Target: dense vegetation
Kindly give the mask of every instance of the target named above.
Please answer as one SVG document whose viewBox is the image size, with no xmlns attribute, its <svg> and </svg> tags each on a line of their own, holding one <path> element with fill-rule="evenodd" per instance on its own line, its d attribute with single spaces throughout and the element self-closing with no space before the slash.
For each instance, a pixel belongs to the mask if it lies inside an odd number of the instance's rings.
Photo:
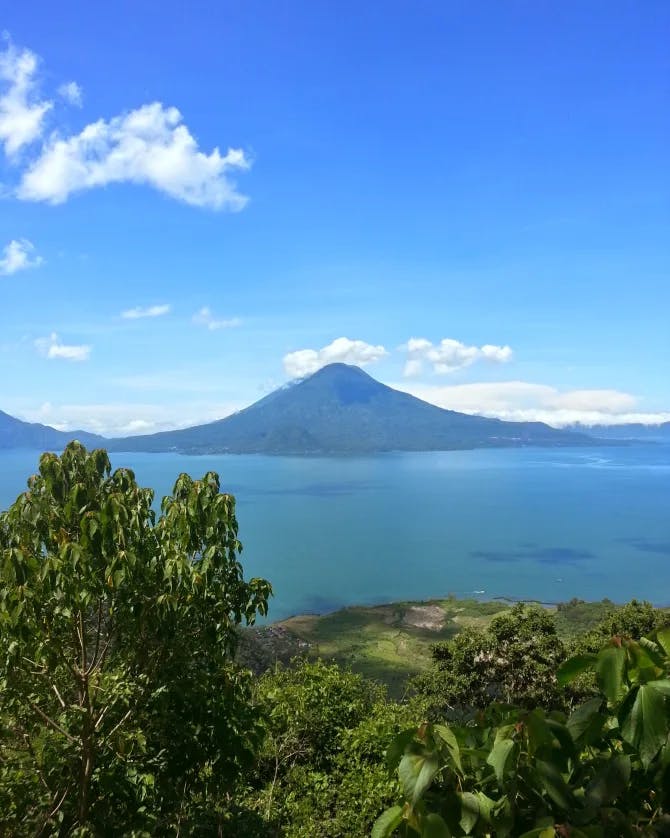
<svg viewBox="0 0 670 838">
<path fill-rule="evenodd" d="M 44 454 L 27 490 L 0 519 L 0 833 L 10 835 L 251 836 L 452 836 L 613 836 L 670 834 L 670 635 L 663 612 L 634 601 L 622 609 L 603 602 L 594 626 L 583 603 L 574 600 L 555 613 L 521 604 L 494 615 L 485 625 L 471 624 L 433 644 L 431 668 L 408 681 L 402 700 L 391 700 L 382 685 L 324 660 L 299 659 L 254 678 L 238 661 L 240 626 L 265 613 L 271 590 L 266 580 L 243 578 L 233 497 L 221 493 L 215 473 L 195 482 L 182 474 L 156 515 L 151 491 L 138 487 L 130 470 L 112 471 L 106 454 L 72 443 L 61 456 Z"/>
</svg>

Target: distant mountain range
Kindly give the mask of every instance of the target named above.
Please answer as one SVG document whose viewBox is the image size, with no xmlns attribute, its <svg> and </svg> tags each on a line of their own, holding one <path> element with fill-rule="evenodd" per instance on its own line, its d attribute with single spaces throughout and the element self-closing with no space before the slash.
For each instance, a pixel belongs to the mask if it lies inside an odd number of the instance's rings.
<svg viewBox="0 0 670 838">
<path fill-rule="evenodd" d="M 0 450 L 5 449 L 25 448 L 41 450 L 61 450 L 70 440 L 77 439 L 88 447 L 99 447 L 107 442 L 104 437 L 84 431 L 63 432 L 42 424 L 25 422 L 0 411 Z"/>
<path fill-rule="evenodd" d="M 247 408 L 218 421 L 185 429 L 131 437 L 108 439 L 84 431 L 64 432 L 43 425 L 26 423 L 0 412 L 0 448 L 62 449 L 67 442 L 76 438 L 89 447 L 104 447 L 111 451 L 212 453 L 314 454 L 339 454 L 393 451 L 421 451 L 500 447 L 540 446 L 545 447 L 594 445 L 607 434 L 605 428 L 589 429 L 590 434 L 573 430 L 559 430 L 538 422 L 511 422 L 469 415 L 443 409 L 382 384 L 357 367 L 340 364 L 332 364 L 303 379 L 276 390 Z"/>
<path fill-rule="evenodd" d="M 638 423 L 633 423 L 621 425 L 596 425 L 592 426 L 576 425 L 570 426 L 569 430 L 585 433 L 595 436 L 601 439 L 618 440 L 670 441 L 670 421 L 655 425 L 645 425 Z"/>
</svg>

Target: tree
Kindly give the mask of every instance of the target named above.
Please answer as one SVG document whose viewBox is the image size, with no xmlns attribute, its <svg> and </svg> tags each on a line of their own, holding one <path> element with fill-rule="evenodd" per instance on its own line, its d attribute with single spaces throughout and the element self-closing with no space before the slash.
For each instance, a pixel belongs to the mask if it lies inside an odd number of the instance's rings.
<svg viewBox="0 0 670 838">
<path fill-rule="evenodd" d="M 0 735 L 0 829 L 15 834 L 130 834 L 135 830 L 165 831 L 193 819 L 216 817 L 212 801 L 229 795 L 241 765 L 251 759 L 259 734 L 248 677 L 233 664 L 237 625 L 266 613 L 271 586 L 262 578 L 245 581 L 238 557 L 240 548 L 233 496 L 220 493 L 218 476 L 211 471 L 197 482 L 182 473 L 171 496 L 164 498 L 158 518 L 152 509 L 153 491 L 138 486 L 132 470 L 112 470 L 108 456 L 102 449 L 88 453 L 80 443 L 70 443 L 62 455 L 44 454 L 28 488 L 0 518 L 0 688 L 3 694 Z"/>
<path fill-rule="evenodd" d="M 322 661 L 294 661 L 292 667 L 278 667 L 262 676 L 257 684 L 256 697 L 266 716 L 266 737 L 253 773 L 247 803 L 263 816 L 265 822 L 261 831 L 254 833 L 248 826 L 240 835 L 281 835 L 287 838 L 306 838 L 317 835 L 321 838 L 346 838 L 350 836 L 367 835 L 380 809 L 392 802 L 397 786 L 386 770 L 384 754 L 396 735 L 411 719 L 405 707 L 387 701 L 383 688 L 359 675 Z"/>
<path fill-rule="evenodd" d="M 415 679 L 415 688 L 424 705 L 423 710 L 431 719 L 466 715 L 497 701 L 529 707 L 540 706 L 559 706 L 561 701 L 555 675 L 556 669 L 565 656 L 563 644 L 557 634 L 554 620 L 546 610 L 520 604 L 492 620 L 486 630 L 464 629 L 452 640 L 433 646 L 434 669 Z"/>
<path fill-rule="evenodd" d="M 604 642 L 615 636 L 620 636 L 636 640 L 650 633 L 656 629 L 668 624 L 668 615 L 647 601 L 639 601 L 634 599 L 622 606 L 614 609 L 591 630 L 576 638 L 572 645 L 575 652 L 595 652 L 599 650 Z"/>
</svg>

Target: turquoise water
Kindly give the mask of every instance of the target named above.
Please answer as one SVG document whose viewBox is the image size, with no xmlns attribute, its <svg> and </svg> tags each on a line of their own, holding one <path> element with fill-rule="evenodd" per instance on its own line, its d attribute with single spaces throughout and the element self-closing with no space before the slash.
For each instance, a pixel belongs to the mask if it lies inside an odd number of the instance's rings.
<svg viewBox="0 0 670 838">
<path fill-rule="evenodd" d="M 330 610 L 342 605 L 434 597 L 446 594 L 525 597 L 549 600 L 645 597 L 659 604 L 670 604 L 670 445 L 639 445 L 619 448 L 486 450 L 433 453 L 394 454 L 355 458 L 282 458 L 255 456 L 114 455 L 114 465 L 133 467 L 141 484 L 153 487 L 159 497 L 169 492 L 179 471 L 198 477 L 210 469 L 220 473 L 224 489 L 237 495 L 245 574 L 268 577 L 275 589 L 270 617 L 277 619 L 296 612 Z M 6 508 L 23 488 L 28 475 L 36 471 L 36 452 L 0 452 L 0 508 Z"/>
</svg>

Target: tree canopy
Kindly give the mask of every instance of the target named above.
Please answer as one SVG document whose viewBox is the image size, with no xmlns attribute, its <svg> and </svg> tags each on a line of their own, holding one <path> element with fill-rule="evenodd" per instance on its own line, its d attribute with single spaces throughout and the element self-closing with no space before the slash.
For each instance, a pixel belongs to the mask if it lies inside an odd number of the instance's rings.
<svg viewBox="0 0 670 838">
<path fill-rule="evenodd" d="M 127 835 L 131 829 L 164 831 L 194 813 L 183 811 L 185 801 L 203 802 L 197 818 L 214 818 L 206 802 L 231 789 L 242 765 L 250 761 L 261 730 L 250 705 L 250 678 L 233 664 L 238 625 L 266 613 L 271 587 L 264 579 L 245 580 L 238 558 L 240 548 L 233 496 L 220 492 L 218 475 L 210 473 L 195 481 L 183 473 L 155 515 L 152 490 L 139 487 L 130 469 L 112 470 L 107 454 L 100 450 L 89 453 L 78 443 L 70 443 L 61 456 L 45 454 L 27 489 L 0 519 L 0 687 L 3 696 L 0 720 L 0 824 L 14 834 L 90 831 Z"/>
</svg>

